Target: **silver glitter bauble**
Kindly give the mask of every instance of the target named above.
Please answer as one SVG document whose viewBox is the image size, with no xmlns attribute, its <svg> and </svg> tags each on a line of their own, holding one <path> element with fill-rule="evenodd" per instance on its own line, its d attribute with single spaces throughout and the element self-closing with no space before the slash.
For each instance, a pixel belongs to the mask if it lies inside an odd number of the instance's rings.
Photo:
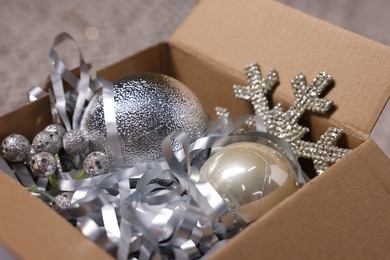
<svg viewBox="0 0 390 260">
<path fill-rule="evenodd" d="M 57 165 L 56 161 L 54 157 L 51 153 L 45 152 L 41 152 L 32 156 L 30 163 L 30 168 L 33 174 L 38 177 L 48 177 L 53 174 L 56 170 L 56 165 Z"/>
<path fill-rule="evenodd" d="M 84 153 L 87 149 L 89 145 L 89 140 L 84 131 L 78 129 L 75 129 L 71 130 L 66 133 L 65 134 L 63 138 L 63 146 L 66 152 L 68 152 L 71 156 L 75 156 Z"/>
<path fill-rule="evenodd" d="M 207 160 L 200 170 L 200 181 L 206 181 L 210 183 L 221 196 L 226 200 L 233 215 L 238 215 L 248 222 L 255 220 L 298 189 L 296 178 L 297 174 L 286 157 L 276 150 L 265 145 L 249 142 L 237 142 L 229 145 L 219 150 Z M 233 218 L 233 223 L 226 226 L 235 225 Z"/>
<path fill-rule="evenodd" d="M 119 135 L 120 146 L 126 166 L 132 166 L 139 162 L 153 160 L 162 156 L 161 142 L 168 135 L 177 130 L 184 130 L 189 136 L 191 141 L 193 141 L 204 133 L 208 125 L 208 118 L 202 106 L 196 96 L 185 86 L 180 82 L 170 77 L 161 74 L 151 73 L 138 73 L 122 79 L 114 83 L 114 94 L 116 118 L 116 122 Z M 104 116 L 102 91 L 99 91 L 93 98 L 87 108 L 81 122 L 81 128 L 87 131 L 91 136 L 91 146 L 92 150 L 98 150 L 110 155 L 111 153 L 107 145 L 107 136 Z"/>
<path fill-rule="evenodd" d="M 103 174 L 108 173 L 110 169 L 110 160 L 109 156 L 104 153 L 97 151 L 91 153 L 84 159 L 83 168 L 84 173 L 90 177 L 91 177 Z"/>
<path fill-rule="evenodd" d="M 73 193 L 71 192 L 63 192 L 61 193 L 55 197 L 57 201 L 57 203 L 53 202 L 53 201 L 49 203 L 49 206 L 54 210 L 57 212 L 59 212 L 68 207 L 71 203 L 72 197 L 73 197 Z M 59 203 L 60 205 L 56 204 Z"/>
<path fill-rule="evenodd" d="M 3 157 L 7 160 L 11 162 L 20 162 L 25 161 L 28 157 L 30 150 L 30 143 L 27 138 L 22 135 L 18 134 L 12 134 L 3 140 L 1 147 L 1 153 Z"/>
<path fill-rule="evenodd" d="M 33 140 L 32 145 L 33 148 L 36 153 L 43 152 L 47 152 L 53 154 L 53 155 L 58 153 L 62 146 L 61 141 L 58 135 L 52 132 L 46 131 L 41 131 L 35 136 Z"/>
<path fill-rule="evenodd" d="M 58 124 L 51 124 L 49 125 L 43 130 L 57 134 L 60 139 L 62 140 L 65 133 L 66 133 L 66 129 L 62 126 Z"/>
</svg>

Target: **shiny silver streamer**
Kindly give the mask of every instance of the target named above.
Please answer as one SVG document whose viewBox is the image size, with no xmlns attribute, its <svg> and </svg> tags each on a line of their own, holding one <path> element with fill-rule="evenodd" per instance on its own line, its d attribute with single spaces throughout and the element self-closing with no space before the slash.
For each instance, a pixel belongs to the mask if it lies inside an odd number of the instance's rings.
<svg viewBox="0 0 390 260">
<path fill-rule="evenodd" d="M 111 152 L 114 163 L 117 167 L 121 167 L 125 166 L 125 164 L 121 150 L 119 136 L 116 122 L 115 109 L 115 105 L 113 89 L 113 84 L 103 79 L 97 80 L 102 83 L 103 87 L 103 97 L 104 115 L 104 119 L 106 123 L 107 135 L 107 142 Z"/>
<path fill-rule="evenodd" d="M 58 35 L 55 39 L 49 54 L 53 65 L 58 74 L 73 88 L 75 93 L 77 93 L 77 98 L 74 111 L 73 112 L 72 127 L 76 129 L 79 128 L 81 117 L 85 108 L 84 105 L 85 101 L 93 95 L 89 88 L 90 79 L 89 74 L 89 70 L 87 65 L 84 60 L 81 50 L 74 38 L 65 32 Z M 57 46 L 67 40 L 72 41 L 76 46 L 78 50 L 79 54 L 79 62 L 80 78 L 77 78 L 66 66 L 59 57 L 59 56 L 55 49 Z M 53 86 L 53 87 L 54 91 L 58 90 Z"/>
<path fill-rule="evenodd" d="M 47 95 L 47 92 L 42 87 L 38 86 L 34 86 L 30 88 L 30 90 L 26 93 L 27 95 L 27 97 L 30 102 L 33 102 Z"/>
<path fill-rule="evenodd" d="M 54 73 L 50 76 L 52 87 L 48 90 L 50 99 L 53 122 L 59 124 L 64 124 L 67 131 L 74 129 L 78 129 L 80 126 L 80 122 L 86 106 L 93 95 L 93 91 L 97 89 L 95 81 L 90 81 L 89 68 L 85 62 L 80 48 L 74 38 L 67 33 L 61 33 L 55 38 L 49 54 L 51 61 L 57 73 Z M 79 78 L 69 70 L 59 56 L 56 50 L 56 46 L 68 40 L 72 41 L 77 47 L 79 54 L 79 66 L 80 76 Z M 34 101 L 40 98 L 46 94 L 46 91 L 40 87 L 33 87 L 28 91 L 27 95 L 30 101 Z M 63 82 L 64 79 L 71 87 L 71 91 L 65 92 Z M 69 120 L 67 112 L 71 112 L 73 116 L 72 120 Z M 72 110 L 68 111 L 70 107 Z"/>
<path fill-rule="evenodd" d="M 214 245 L 218 247 L 225 244 L 218 239 L 225 236 L 225 227 L 219 220 L 226 214 L 230 214 L 225 203 L 218 193 L 207 183 L 194 183 L 191 179 L 195 169 L 189 162 L 193 155 L 205 149 L 217 150 L 231 143 L 243 141 L 259 142 L 277 149 L 282 149 L 287 156 L 293 161 L 300 178 L 301 184 L 305 183 L 305 178 L 288 144 L 278 138 L 266 133 L 253 133 L 242 135 L 216 135 L 227 121 L 219 121 L 214 128 L 214 136 L 200 138 L 190 145 L 184 133 L 177 133 L 165 139 L 163 145 L 165 160 L 139 164 L 131 168 L 122 168 L 108 174 L 80 180 L 70 179 L 66 173 L 60 174 L 58 184 L 61 190 L 75 191 L 71 205 L 60 213 L 65 217 L 78 219 L 79 227 L 81 232 L 120 259 L 126 259 L 130 256 L 140 259 L 148 259 L 152 257 L 168 257 L 181 259 L 198 258 L 205 254 L 210 250 L 214 251 Z M 173 181 L 171 186 L 165 187 L 150 181 L 157 178 Z M 172 147 L 172 140 L 176 140 L 184 148 L 180 151 L 174 151 Z M 135 189 L 131 189 L 129 183 L 130 178 L 140 178 Z M 229 127 L 234 133 L 241 124 L 234 124 L 236 129 Z M 246 121 L 244 117 L 239 122 Z"/>
<path fill-rule="evenodd" d="M 16 163 L 9 166 L 12 168 L 20 182 L 24 187 L 32 188 L 36 188 L 37 186 L 30 173 L 26 167 L 23 163 Z"/>
<path fill-rule="evenodd" d="M 51 109 L 53 117 L 53 122 L 58 123 L 63 123 L 67 130 L 79 128 L 81 119 L 86 105 L 93 95 L 93 82 L 90 81 L 89 68 L 85 62 L 80 48 L 74 38 L 65 32 L 58 35 L 55 39 L 49 53 L 49 56 L 54 67 L 57 73 L 52 74 L 50 78 L 52 84 L 52 88 L 48 90 L 51 104 Z M 59 56 L 56 50 L 56 46 L 68 40 L 72 41 L 77 47 L 79 54 L 79 64 L 80 78 L 79 78 L 69 70 Z M 47 92 L 42 87 L 34 86 L 27 93 L 28 99 L 32 102 L 44 96 Z M 62 78 L 72 87 L 71 93 L 64 93 Z M 73 116 L 72 120 L 69 119 L 66 112 L 68 107 L 72 107 Z M 70 94 L 75 96 L 75 100 L 70 100 L 73 98 L 66 98 Z"/>
<path fill-rule="evenodd" d="M 71 130 L 72 129 L 71 124 L 67 115 L 66 106 L 66 101 L 65 94 L 61 77 L 59 74 L 52 74 L 50 77 L 51 79 L 53 91 L 54 96 L 55 100 L 54 106 L 63 123 L 64 124 L 67 131 Z"/>
<path fill-rule="evenodd" d="M 201 257 L 226 243 L 222 239 L 226 237 L 226 228 L 220 220 L 227 214 L 231 214 L 222 198 L 209 183 L 197 183 L 192 181 L 199 171 L 190 160 L 198 154 L 205 150 L 216 151 L 231 143 L 245 141 L 261 143 L 280 150 L 291 160 L 298 173 L 300 184 L 305 183 L 305 177 L 298 164 L 288 144 L 282 140 L 267 133 L 249 133 L 238 135 L 233 135 L 250 116 L 242 117 L 235 122 L 226 116 L 215 123 L 209 130 L 210 136 L 197 139 L 194 143 L 190 144 L 187 136 L 181 132 L 175 133 L 163 140 L 164 158 L 151 162 L 140 163 L 133 167 L 119 168 L 107 174 L 78 180 L 74 178 L 78 172 L 67 172 L 59 173 L 58 188 L 64 192 L 69 191 L 73 193 L 71 204 L 66 208 L 61 210 L 59 214 L 68 219 L 76 219 L 81 232 L 108 252 L 114 255 L 119 259 L 127 259 L 132 256 L 141 259 L 148 259 L 152 257 L 186 259 Z M 24 185 L 28 187 L 36 187 L 34 193 L 43 196 L 57 204 L 62 204 L 45 189 L 47 182 L 43 183 L 39 178 L 36 184 L 22 163 L 11 165 Z M 151 181 L 159 178 L 166 180 L 170 185 L 164 185 Z M 131 188 L 129 183 L 133 178 L 138 180 L 135 188 Z M 172 147 L 173 143 L 179 144 L 183 148 L 177 152 Z M 254 129 L 262 128 L 261 120 L 256 122 Z"/>
</svg>

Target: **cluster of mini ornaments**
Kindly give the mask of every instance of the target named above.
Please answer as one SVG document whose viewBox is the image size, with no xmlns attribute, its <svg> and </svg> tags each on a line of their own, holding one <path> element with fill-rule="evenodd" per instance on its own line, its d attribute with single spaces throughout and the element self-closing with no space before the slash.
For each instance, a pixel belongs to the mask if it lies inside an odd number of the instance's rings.
<svg viewBox="0 0 390 260">
<path fill-rule="evenodd" d="M 89 146 L 90 139 L 84 131 L 77 129 L 71 130 L 67 132 L 63 126 L 56 124 L 51 124 L 35 136 L 31 144 L 25 136 L 18 134 L 13 134 L 4 139 L 1 145 L 1 154 L 7 160 L 12 163 L 25 163 L 29 168 L 31 172 L 35 177 L 46 178 L 52 177 L 54 173 L 58 173 L 62 172 L 64 167 L 69 168 L 82 168 L 85 175 L 91 177 L 109 172 L 111 164 L 109 158 L 105 153 L 98 151 L 89 152 Z M 80 159 L 82 167 L 80 167 Z"/>
<path fill-rule="evenodd" d="M 72 129 L 68 131 L 62 126 L 58 124 L 49 125 L 35 136 L 31 145 L 25 136 L 18 134 L 12 134 L 3 141 L 1 149 L 2 156 L 10 162 L 23 162 L 27 164 L 35 177 L 48 178 L 56 172 L 62 172 L 65 165 L 65 172 L 74 169 L 82 169 L 86 176 L 91 177 L 107 173 L 112 167 L 129 167 L 142 162 L 154 160 L 162 157 L 162 151 L 161 144 L 164 138 L 174 131 L 186 131 L 192 143 L 206 131 L 208 124 L 208 117 L 196 96 L 185 86 L 180 82 L 168 76 L 155 73 L 137 73 L 121 79 L 115 82 L 113 92 L 115 103 L 115 114 L 118 139 L 124 165 L 115 165 L 116 158 L 112 158 L 112 149 L 108 143 L 107 131 L 103 103 L 103 89 L 97 91 L 86 109 L 81 121 L 81 129 Z"/>
</svg>

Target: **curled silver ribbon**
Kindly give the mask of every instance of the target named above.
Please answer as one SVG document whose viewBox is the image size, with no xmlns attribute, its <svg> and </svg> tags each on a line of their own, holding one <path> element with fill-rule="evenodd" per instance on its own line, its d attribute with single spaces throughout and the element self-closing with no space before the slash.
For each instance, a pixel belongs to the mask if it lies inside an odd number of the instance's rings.
<svg viewBox="0 0 390 260">
<path fill-rule="evenodd" d="M 33 102 L 47 95 L 47 92 L 42 87 L 38 86 L 33 86 L 27 93 L 27 97 L 30 102 Z"/>
<path fill-rule="evenodd" d="M 80 48 L 74 38 L 67 33 L 63 32 L 56 37 L 49 53 L 49 56 L 56 72 L 51 77 L 52 89 L 48 89 L 52 106 L 53 122 L 58 123 L 63 123 L 67 130 L 79 128 L 81 119 L 84 111 L 93 94 L 93 88 L 89 86 L 92 85 L 89 73 L 88 65 L 85 62 Z M 78 49 L 79 55 L 79 66 L 80 76 L 79 78 L 69 70 L 65 64 L 60 58 L 56 50 L 57 46 L 66 41 L 70 41 L 74 43 Z M 32 87 L 27 93 L 28 99 L 32 102 L 42 97 L 48 93 L 42 87 Z M 65 93 L 63 86 L 62 79 L 66 81 L 71 88 L 70 92 Z M 70 107 L 70 111 L 73 115 L 72 120 L 70 120 L 66 114 Z"/>
<path fill-rule="evenodd" d="M 65 172 L 57 184 L 63 189 L 77 191 L 71 205 L 61 213 L 71 218 L 77 218 L 80 230 L 88 237 L 104 248 L 110 248 L 119 259 L 126 259 L 131 256 L 140 259 L 148 259 L 152 257 L 164 257 L 197 258 L 203 256 L 209 251 L 224 244 L 223 240 L 217 238 L 224 238 L 225 230 L 224 224 L 219 220 L 229 213 L 225 202 L 209 183 L 194 183 L 191 176 L 196 168 L 191 164 L 189 159 L 206 149 L 217 150 L 231 143 L 245 141 L 261 143 L 280 150 L 286 148 L 285 152 L 293 161 L 294 157 L 288 145 L 283 141 L 268 134 L 256 132 L 236 135 L 222 136 L 209 136 L 201 138 L 190 145 L 185 133 L 175 133 L 166 138 L 163 143 L 164 158 L 155 162 L 143 163 L 131 168 L 120 168 L 109 174 L 81 180 L 69 180 Z M 173 140 L 181 144 L 183 150 L 175 152 L 171 145 Z M 151 182 L 156 179 L 164 179 L 169 185 Z M 134 178 L 139 179 L 135 188 L 128 183 Z M 301 172 L 299 165 L 295 165 L 297 171 Z"/>
<path fill-rule="evenodd" d="M 211 126 L 206 137 L 200 138 L 190 145 L 187 135 L 181 132 L 174 133 L 166 138 L 162 145 L 164 157 L 154 162 L 142 163 L 130 168 L 118 167 L 108 174 L 79 180 L 74 178 L 74 174 L 64 172 L 59 174 L 58 186 L 60 190 L 74 192 L 70 206 L 59 213 L 68 219 L 75 219 L 81 232 L 100 246 L 120 259 L 135 257 L 139 259 L 161 258 L 166 257 L 184 259 L 198 258 L 223 245 L 227 227 L 220 220 L 227 214 L 232 214 L 222 198 L 209 183 L 199 183 L 194 181 L 204 158 L 193 161 L 189 158 L 196 158 L 204 151 L 209 150 L 211 154 L 229 144 L 243 141 L 261 143 L 283 152 L 290 159 L 298 174 L 298 182 L 305 183 L 305 178 L 288 144 L 282 140 L 269 134 L 260 132 L 240 134 L 233 134 L 251 117 L 243 116 L 234 122 L 228 117 L 222 118 Z M 121 152 L 116 125 L 112 84 L 100 79 L 94 85 L 100 84 L 103 89 L 103 100 L 108 140 L 116 164 L 121 165 Z M 55 203 L 60 203 L 50 194 L 39 192 Z M 262 122 L 254 118 L 256 130 L 262 128 Z M 173 143 L 180 144 L 182 149 L 175 152 L 172 147 Z M 135 187 L 129 183 L 137 179 Z M 152 180 L 164 180 L 156 183 Z"/>
<path fill-rule="evenodd" d="M 110 82 L 100 78 L 98 80 L 103 86 L 103 96 L 104 118 L 106 123 L 107 135 L 107 141 L 111 151 L 113 160 L 116 167 L 124 167 L 125 165 L 123 157 L 121 150 L 119 138 L 116 121 L 115 110 L 115 105 L 113 89 L 113 84 Z"/>
<path fill-rule="evenodd" d="M 71 205 L 59 213 L 68 219 L 75 219 L 81 232 L 100 246 L 120 259 L 127 259 L 132 256 L 140 259 L 161 258 L 166 257 L 184 259 L 198 258 L 212 252 L 225 243 L 226 231 L 225 224 L 220 221 L 227 214 L 232 214 L 222 198 L 209 183 L 199 183 L 193 181 L 199 172 L 199 168 L 205 159 L 197 156 L 207 150 L 211 154 L 229 144 L 237 142 L 255 142 L 264 144 L 280 151 L 287 156 L 298 173 L 298 182 L 302 185 L 305 181 L 305 177 L 288 144 L 282 140 L 269 134 L 259 132 L 240 134 L 234 134 L 249 117 L 243 116 L 234 122 L 229 118 L 222 118 L 210 127 L 208 136 L 200 138 L 190 145 L 187 137 L 183 132 L 174 133 L 166 138 L 162 144 L 164 157 L 154 162 L 142 163 L 130 168 L 116 168 L 111 172 L 107 174 L 79 180 L 74 178 L 75 174 L 65 172 L 59 174 L 58 186 L 60 190 L 74 192 Z M 111 122 L 111 127 L 107 126 L 108 136 L 117 136 L 114 111 L 107 110 L 106 122 Z M 109 90 L 107 95 L 103 96 L 106 101 L 105 106 L 112 104 L 113 100 L 112 90 L 107 82 L 102 81 L 103 89 Z M 59 204 L 55 197 L 43 190 L 39 190 L 40 194 L 44 195 L 55 203 Z M 182 149 L 175 152 L 172 147 L 173 143 L 180 144 Z M 120 147 L 118 142 L 109 141 L 110 145 L 117 147 L 119 153 Z M 255 128 L 260 130 L 262 126 L 260 121 L 256 121 Z M 130 185 L 136 179 L 136 185 Z M 195 161 L 199 159 L 200 163 Z"/>
</svg>

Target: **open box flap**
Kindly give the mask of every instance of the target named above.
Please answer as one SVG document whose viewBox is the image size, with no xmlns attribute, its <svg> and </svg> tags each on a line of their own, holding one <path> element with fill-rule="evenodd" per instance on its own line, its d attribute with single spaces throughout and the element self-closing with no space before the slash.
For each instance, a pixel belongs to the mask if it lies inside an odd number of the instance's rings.
<svg viewBox="0 0 390 260">
<path fill-rule="evenodd" d="M 25 190 L 21 188 L 20 184 L 16 182 L 1 172 L 0 173 L 0 181 L 2 188 L 0 188 L 0 203 L 1 207 L 0 214 L 0 244 L 4 245 L 14 252 L 22 259 L 111 259 L 111 257 L 91 241 L 87 239 L 75 228 L 59 215 L 45 205 Z"/>
<path fill-rule="evenodd" d="M 390 254 L 388 243 L 390 239 L 390 227 L 387 222 L 390 215 L 390 160 L 371 139 L 356 149 L 345 158 L 333 166 L 324 174 L 311 181 L 298 192 L 277 206 L 227 244 L 225 248 L 213 255 L 212 259 L 306 259 L 310 256 L 322 259 L 364 259 L 368 258 L 381 259 L 387 259 Z"/>
<path fill-rule="evenodd" d="M 324 70 L 331 74 L 335 80 L 335 87 L 324 97 L 333 100 L 336 108 L 329 116 L 333 124 L 338 125 L 363 136 L 368 136 L 390 94 L 390 48 L 312 17 L 273 1 L 263 0 L 242 2 L 233 0 L 217 0 L 215 1 L 201 1 L 175 33 L 170 41 L 172 45 L 206 61 L 211 65 L 217 66 L 236 76 L 244 79 L 243 69 L 246 64 L 256 61 L 261 66 L 263 75 L 272 67 L 279 72 L 280 83 L 275 92 L 276 99 L 291 102 L 293 98 L 290 82 L 299 71 L 305 74 L 307 81 L 311 81 L 320 71 Z"/>
</svg>

